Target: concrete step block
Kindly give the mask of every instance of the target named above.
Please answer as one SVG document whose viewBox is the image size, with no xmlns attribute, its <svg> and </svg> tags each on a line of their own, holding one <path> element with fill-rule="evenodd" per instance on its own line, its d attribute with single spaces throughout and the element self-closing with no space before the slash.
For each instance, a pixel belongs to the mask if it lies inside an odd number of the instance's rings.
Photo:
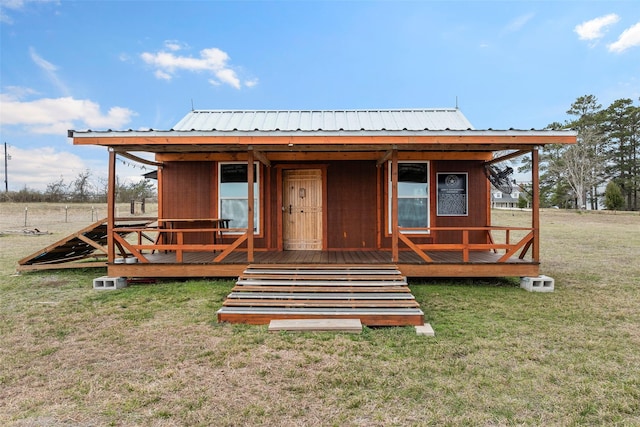
<svg viewBox="0 0 640 427">
<path fill-rule="evenodd" d="M 429 323 L 425 323 L 424 325 L 416 326 L 415 327 L 417 335 L 421 335 L 425 336 L 434 337 L 435 333 L 432 327 Z"/>
<path fill-rule="evenodd" d="M 315 319 L 277 319 L 271 320 L 268 329 L 269 332 L 289 331 L 328 331 L 335 332 L 358 333 L 362 333 L 362 325 L 360 319 L 355 319 L 347 318 L 343 319 L 331 318 L 319 318 Z"/>
</svg>

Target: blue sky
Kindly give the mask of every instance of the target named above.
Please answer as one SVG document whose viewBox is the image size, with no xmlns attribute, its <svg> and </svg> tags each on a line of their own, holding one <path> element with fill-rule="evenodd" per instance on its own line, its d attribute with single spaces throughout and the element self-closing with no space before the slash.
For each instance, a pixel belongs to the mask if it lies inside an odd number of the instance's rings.
<svg viewBox="0 0 640 427">
<path fill-rule="evenodd" d="M 27 187 L 40 190 L 62 177 L 67 184 L 88 168 L 97 187 L 106 179 L 107 152 L 105 148 L 72 146 L 66 129 L 171 129 L 191 108 L 202 109 L 364 109 L 452 107 L 458 106 L 477 129 L 542 128 L 551 122 L 567 120 L 565 112 L 577 97 L 593 93 L 604 107 L 619 98 L 640 98 L 640 1 L 261 1 L 94 1 L 0 0 L 0 141 L 9 144 L 8 178 L 10 191 Z M 135 179 L 145 171 L 118 164 L 120 180 Z"/>
</svg>

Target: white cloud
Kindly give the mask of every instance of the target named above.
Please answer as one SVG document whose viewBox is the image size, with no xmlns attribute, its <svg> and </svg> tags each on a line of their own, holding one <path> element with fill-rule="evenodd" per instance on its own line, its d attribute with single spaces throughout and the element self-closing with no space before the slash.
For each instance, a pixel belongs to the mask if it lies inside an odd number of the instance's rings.
<svg viewBox="0 0 640 427">
<path fill-rule="evenodd" d="M 43 98 L 27 101 L 23 101 L 14 91 L 14 93 L 0 93 L 0 108 L 3 112 L 0 118 L 0 126 L 22 126 L 32 133 L 64 135 L 68 129 L 81 128 L 105 129 L 110 128 L 121 128 L 130 121 L 136 113 L 124 107 L 111 107 L 106 114 L 101 111 L 100 105 L 90 100 L 75 99 L 71 97 L 51 98 Z"/>
<path fill-rule="evenodd" d="M 21 11 L 26 8 L 28 4 L 32 3 L 39 4 L 48 3 L 52 3 L 59 4 L 59 0 L 0 0 L 0 22 L 7 24 L 13 24 L 13 19 L 8 15 L 6 11 L 9 10 L 13 12 L 17 12 Z"/>
<path fill-rule="evenodd" d="M 214 85 L 226 84 L 237 89 L 241 88 L 242 84 L 236 72 L 228 63 L 230 59 L 227 53 L 217 48 L 207 48 L 200 51 L 200 57 L 196 58 L 189 56 L 181 56 L 174 53 L 185 48 L 185 45 L 175 41 L 167 41 L 165 44 L 165 49 L 154 53 L 148 52 L 141 53 L 142 60 L 155 68 L 154 74 L 159 79 L 166 80 L 170 80 L 181 70 L 192 72 L 204 72 L 212 74 L 215 79 L 209 79 L 209 82 Z"/>
<path fill-rule="evenodd" d="M 620 53 L 628 49 L 633 47 L 640 46 L 640 21 L 634 25 L 628 28 L 619 36 L 617 41 L 608 45 L 609 51 L 613 52 Z"/>
<path fill-rule="evenodd" d="M 574 30 L 578 35 L 580 40 L 595 40 L 603 37 L 607 27 L 616 23 L 621 19 L 617 14 L 612 13 L 582 23 L 576 26 Z"/>
<path fill-rule="evenodd" d="M 165 48 L 171 51 L 177 51 L 181 50 L 189 48 L 188 47 L 188 45 L 179 41 L 175 40 L 168 40 L 164 42 Z"/>
<path fill-rule="evenodd" d="M 57 73 L 58 67 L 41 57 L 32 46 L 29 50 L 30 56 L 34 63 L 43 71 L 44 71 L 49 80 L 53 83 L 53 85 L 65 95 L 69 95 L 70 91 L 67 87 L 58 76 Z"/>
<path fill-rule="evenodd" d="M 516 32 L 523 28 L 535 15 L 533 12 L 528 14 L 522 15 L 517 17 L 513 20 L 505 27 L 503 32 L 508 33 Z"/>
<path fill-rule="evenodd" d="M 87 169 L 86 165 L 82 158 L 70 152 L 58 151 L 51 147 L 45 147 L 30 149 L 23 149 L 13 146 L 9 146 L 8 151 L 11 157 L 7 164 L 8 181 L 10 189 L 17 190 L 26 187 L 41 191 L 45 191 L 48 184 L 58 181 L 62 178 L 66 184 L 71 183 L 79 173 Z"/>
</svg>

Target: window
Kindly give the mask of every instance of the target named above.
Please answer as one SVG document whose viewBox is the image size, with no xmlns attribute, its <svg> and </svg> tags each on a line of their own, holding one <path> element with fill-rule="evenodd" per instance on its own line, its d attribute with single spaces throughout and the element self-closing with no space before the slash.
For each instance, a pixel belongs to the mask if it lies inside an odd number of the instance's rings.
<svg viewBox="0 0 640 427">
<path fill-rule="evenodd" d="M 398 223 L 400 227 L 415 228 L 428 228 L 430 223 L 429 212 L 429 162 L 398 162 Z M 391 208 L 392 204 L 391 193 L 392 184 L 391 181 L 391 162 L 389 162 L 389 183 L 388 181 L 389 195 L 389 222 L 388 227 L 391 234 Z M 428 233 L 428 230 L 413 230 L 407 233 Z"/>
<path fill-rule="evenodd" d="M 219 168 L 218 185 L 219 191 L 218 210 L 220 218 L 230 219 L 229 228 L 246 228 L 248 224 L 248 204 L 247 163 L 220 163 Z M 254 232 L 259 233 L 259 214 L 260 210 L 259 203 L 259 170 L 254 163 Z"/>
</svg>

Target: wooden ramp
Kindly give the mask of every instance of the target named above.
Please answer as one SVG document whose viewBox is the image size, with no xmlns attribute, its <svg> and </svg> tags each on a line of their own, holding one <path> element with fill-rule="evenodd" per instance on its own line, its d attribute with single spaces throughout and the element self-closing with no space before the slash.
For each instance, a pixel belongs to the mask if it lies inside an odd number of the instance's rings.
<svg viewBox="0 0 640 427">
<path fill-rule="evenodd" d="M 406 283 L 406 279 L 394 265 L 264 265 L 250 265 L 238 279 L 235 286 L 224 302 L 222 307 L 217 313 L 219 322 L 258 324 L 267 324 L 276 319 L 359 319 L 366 326 L 389 326 L 424 325 L 424 315 Z"/>
<path fill-rule="evenodd" d="M 104 218 L 18 261 L 18 271 L 75 268 L 103 267 L 107 265 L 106 259 L 107 255 L 107 219 Z M 132 227 L 146 226 L 150 221 L 141 222 L 133 220 L 120 222 Z M 94 262 L 87 262 L 88 258 Z M 123 233 L 124 237 L 129 233 Z"/>
</svg>

